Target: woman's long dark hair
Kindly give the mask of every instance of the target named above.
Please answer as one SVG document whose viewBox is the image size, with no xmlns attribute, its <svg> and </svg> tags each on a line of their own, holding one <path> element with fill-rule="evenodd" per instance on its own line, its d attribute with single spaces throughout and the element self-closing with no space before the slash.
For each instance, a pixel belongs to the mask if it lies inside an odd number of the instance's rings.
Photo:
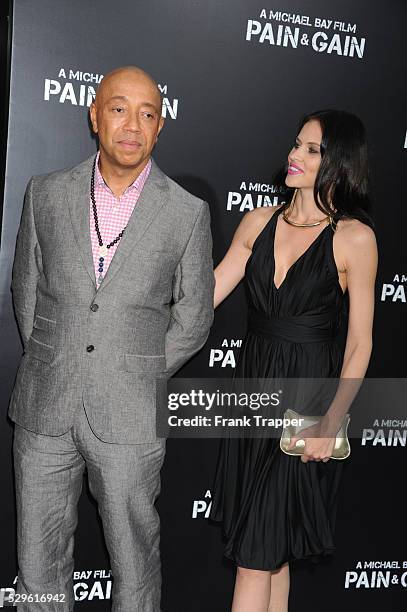
<svg viewBox="0 0 407 612">
<path fill-rule="evenodd" d="M 344 217 L 356 218 L 374 229 L 374 224 L 370 214 L 371 206 L 369 195 L 369 174 L 366 132 L 363 124 L 357 116 L 349 112 L 328 109 L 318 111 L 305 115 L 300 122 L 298 134 L 306 123 L 312 120 L 318 121 L 322 129 L 321 154 L 321 163 L 314 186 L 314 197 L 317 207 L 325 214 L 331 214 L 335 222 Z M 288 163 L 283 172 L 281 171 L 275 180 L 289 196 L 294 191 L 282 185 L 287 171 Z M 337 212 L 331 211 L 333 206 Z"/>
</svg>

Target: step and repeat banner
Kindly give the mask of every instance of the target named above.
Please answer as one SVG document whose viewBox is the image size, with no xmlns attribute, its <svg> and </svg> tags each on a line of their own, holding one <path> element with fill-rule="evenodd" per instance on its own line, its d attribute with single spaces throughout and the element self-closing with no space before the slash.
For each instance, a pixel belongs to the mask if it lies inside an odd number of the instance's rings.
<svg viewBox="0 0 407 612">
<path fill-rule="evenodd" d="M 30 176 L 76 165 L 97 149 L 89 127 L 88 107 L 104 74 L 118 66 L 136 64 L 152 74 L 160 85 L 166 122 L 154 155 L 159 167 L 187 189 L 210 203 L 215 263 L 220 261 L 243 214 L 257 207 L 275 205 L 278 197 L 271 178 L 291 149 L 300 115 L 323 108 L 339 108 L 358 114 L 367 127 L 371 150 L 372 188 L 380 258 L 377 286 L 373 353 L 368 377 L 406 377 L 407 259 L 405 253 L 407 225 L 405 167 L 407 152 L 407 84 L 404 78 L 406 4 L 397 0 L 234 0 L 195 2 L 188 0 L 117 0 L 113 3 L 107 0 L 14 0 L 12 20 L 12 43 L 7 161 L 0 257 L 0 394 L 2 425 L 0 432 L 1 490 L 0 607 L 6 607 L 16 579 L 14 496 L 11 453 L 12 425 L 6 418 L 7 405 L 22 350 L 13 313 L 10 289 L 12 261 L 25 188 Z M 292 565 L 291 610 L 390 610 L 404 610 L 407 593 L 407 554 L 404 506 L 407 427 L 402 420 L 368 422 L 362 439 L 353 441 L 351 458 L 346 462 L 336 527 L 337 552 L 316 566 L 303 562 Z M 169 612 L 227 611 L 230 607 L 235 568 L 222 557 L 223 545 L 219 526 L 208 521 L 218 440 L 169 440 L 159 505 L 162 526 L 163 610 Z M 77 610 L 110 610 L 112 580 L 96 507 L 85 487 L 81 500 L 75 552 L 75 593 Z M 246 306 L 241 285 L 217 311 L 211 334 L 205 347 L 178 375 L 188 377 L 231 377 L 245 329 Z"/>
</svg>

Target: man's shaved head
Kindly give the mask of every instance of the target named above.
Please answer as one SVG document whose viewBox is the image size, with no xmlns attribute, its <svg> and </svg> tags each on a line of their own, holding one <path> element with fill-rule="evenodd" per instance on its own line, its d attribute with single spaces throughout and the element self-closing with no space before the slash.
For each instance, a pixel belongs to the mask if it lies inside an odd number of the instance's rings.
<svg viewBox="0 0 407 612">
<path fill-rule="evenodd" d="M 135 175 L 143 168 L 148 161 L 164 122 L 162 115 L 162 98 L 156 81 L 145 71 L 135 66 L 127 66 L 115 69 L 104 76 L 97 90 L 96 97 L 90 108 L 90 115 L 94 132 L 98 135 L 99 140 L 100 160 L 103 168 L 128 169 Z"/>
<path fill-rule="evenodd" d="M 105 75 L 99 85 L 96 93 L 95 102 L 96 105 L 110 90 L 118 80 L 124 79 L 130 81 L 140 81 L 150 85 L 152 89 L 157 95 L 157 102 L 161 105 L 162 101 L 160 92 L 157 83 L 150 74 L 136 66 L 126 66 L 124 67 L 119 67 L 111 71 Z"/>
</svg>

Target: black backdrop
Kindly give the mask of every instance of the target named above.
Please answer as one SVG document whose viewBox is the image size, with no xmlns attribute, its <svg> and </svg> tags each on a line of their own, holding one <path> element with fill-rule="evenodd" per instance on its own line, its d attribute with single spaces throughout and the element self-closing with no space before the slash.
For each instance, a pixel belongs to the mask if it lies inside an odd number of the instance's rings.
<svg viewBox="0 0 407 612">
<path fill-rule="evenodd" d="M 13 5 L 10 95 L 7 157 L 0 257 L 0 392 L 3 422 L 0 432 L 1 488 L 0 607 L 7 604 L 7 589 L 11 589 L 16 574 L 11 446 L 12 427 L 6 420 L 7 403 L 22 350 L 11 307 L 10 272 L 25 185 L 31 175 L 75 165 L 96 149 L 88 127 L 86 100 L 99 77 L 118 65 L 137 64 L 153 74 L 164 92 L 167 121 L 154 156 L 161 168 L 193 193 L 208 200 L 211 206 L 215 264 L 222 256 L 243 213 L 252 206 L 271 204 L 274 198 L 271 177 L 291 147 L 299 116 L 325 106 L 355 111 L 365 123 L 370 137 L 373 195 L 380 253 L 373 352 L 368 377 L 405 377 L 407 259 L 405 255 L 406 197 L 405 173 L 407 84 L 403 78 L 407 8 L 403 0 L 330 0 L 272 0 L 264 4 L 256 0 L 209 0 L 205 2 L 149 0 L 87 0 L 14 0 Z M 354 441 L 352 457 L 347 461 L 338 518 L 336 555 L 315 568 L 300 562 L 293 568 L 291 610 L 304 610 L 381 609 L 402 610 L 407 574 L 402 562 L 407 559 L 403 509 L 405 449 L 371 441 Z M 163 608 L 164 612 L 227 611 L 233 589 L 233 568 L 223 560 L 220 530 L 206 520 L 218 442 L 205 440 L 169 440 L 159 505 L 162 523 Z M 81 499 L 76 546 L 76 592 L 79 609 L 109 610 L 109 567 L 95 507 L 86 490 Z M 241 286 L 218 310 L 207 346 L 178 374 L 184 376 L 230 376 L 244 330 L 245 306 Z M 2 70 L 6 70 L 7 28 L 2 14 Z M 397 562 L 399 567 L 388 569 L 385 562 Z"/>
</svg>

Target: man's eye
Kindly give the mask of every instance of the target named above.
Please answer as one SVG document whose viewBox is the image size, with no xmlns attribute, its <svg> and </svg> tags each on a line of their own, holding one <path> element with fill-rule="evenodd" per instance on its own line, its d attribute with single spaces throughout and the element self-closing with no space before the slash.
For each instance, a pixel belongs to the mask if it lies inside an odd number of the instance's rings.
<svg viewBox="0 0 407 612">
<path fill-rule="evenodd" d="M 153 113 L 147 112 L 145 112 L 143 113 L 146 118 L 149 119 L 153 119 L 154 117 Z"/>
<path fill-rule="evenodd" d="M 114 106 L 113 111 L 115 111 L 119 113 L 124 111 L 125 110 L 121 107 L 115 107 Z"/>
</svg>

